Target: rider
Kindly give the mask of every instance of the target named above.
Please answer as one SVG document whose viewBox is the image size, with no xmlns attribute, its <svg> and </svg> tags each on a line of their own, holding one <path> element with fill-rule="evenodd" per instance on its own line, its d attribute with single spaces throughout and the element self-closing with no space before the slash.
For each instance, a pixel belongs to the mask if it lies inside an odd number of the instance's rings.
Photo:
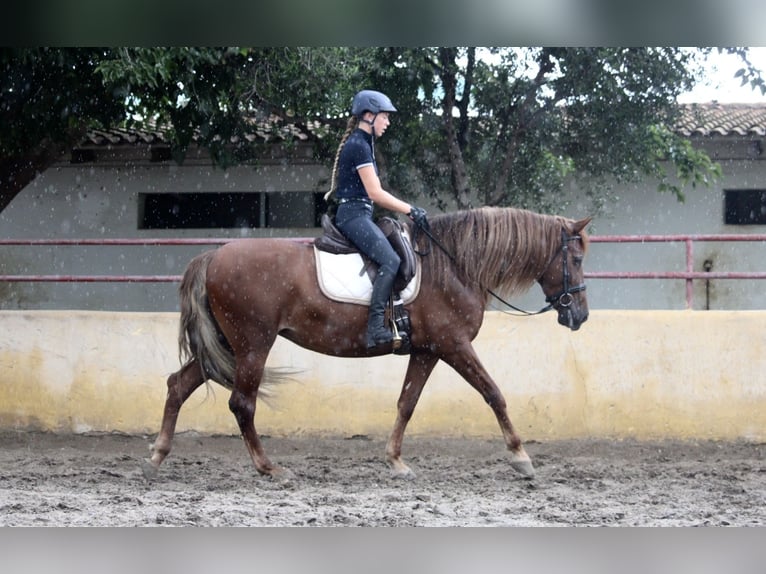
<svg viewBox="0 0 766 574">
<path fill-rule="evenodd" d="M 389 113 L 397 111 L 388 97 L 383 93 L 372 90 L 363 90 L 354 95 L 350 117 L 336 154 L 330 191 L 325 198 L 337 189 L 338 208 L 335 217 L 335 225 L 359 250 L 379 266 L 373 286 L 367 326 L 367 347 L 371 348 L 392 342 L 393 336 L 391 330 L 384 325 L 385 310 L 401 260 L 381 230 L 372 220 L 373 202 L 389 210 L 409 215 L 415 223 L 422 226 L 426 224 L 426 211 L 397 198 L 383 188 L 379 179 L 374 153 L 375 138 L 382 136 L 390 124 Z"/>
</svg>

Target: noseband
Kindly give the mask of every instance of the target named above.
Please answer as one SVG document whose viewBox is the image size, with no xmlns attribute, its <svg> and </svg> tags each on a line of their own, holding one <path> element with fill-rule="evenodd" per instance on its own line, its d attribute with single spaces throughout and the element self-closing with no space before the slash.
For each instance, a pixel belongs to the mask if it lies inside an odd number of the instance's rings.
<svg viewBox="0 0 766 574">
<path fill-rule="evenodd" d="M 570 286 L 570 275 L 568 267 L 568 245 L 570 241 L 578 240 L 582 239 L 580 235 L 569 236 L 562 227 L 562 244 L 561 248 L 563 275 L 563 283 L 562 290 L 556 294 L 546 297 L 546 303 L 548 303 L 548 309 L 557 306 L 566 308 L 570 306 L 573 300 L 572 294 L 586 290 L 586 285 L 583 283 L 574 286 Z"/>
</svg>

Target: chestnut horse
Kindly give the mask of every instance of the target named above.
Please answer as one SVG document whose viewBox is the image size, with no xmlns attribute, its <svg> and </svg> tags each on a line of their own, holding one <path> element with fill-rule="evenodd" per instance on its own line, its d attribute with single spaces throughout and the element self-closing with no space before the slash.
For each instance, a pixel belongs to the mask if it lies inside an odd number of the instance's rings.
<svg viewBox="0 0 766 574">
<path fill-rule="evenodd" d="M 391 353 L 391 347 L 366 349 L 367 308 L 362 305 L 334 302 L 323 295 L 317 281 L 313 245 L 289 239 L 245 239 L 232 242 L 198 256 L 190 262 L 180 286 L 181 323 L 179 341 L 183 367 L 170 376 L 161 429 L 143 468 L 146 476 L 152 478 L 170 451 L 179 410 L 192 392 L 209 379 L 232 391 L 228 403 L 257 471 L 275 478 L 289 472 L 269 461 L 254 425 L 257 396 L 272 382 L 278 381 L 278 370 L 265 368 L 267 356 L 278 335 L 312 351 L 340 357 L 363 357 Z M 588 245 L 585 229 L 591 218 L 578 221 L 511 208 L 482 208 L 433 216 L 428 234 L 418 233 L 416 242 L 422 268 L 420 293 L 408 306 L 411 326 L 411 350 L 406 375 L 397 404 L 398 412 L 386 449 L 386 461 L 396 476 L 408 477 L 414 474 L 401 457 L 402 438 L 425 384 L 439 359 L 448 364 L 479 392 L 495 414 L 510 455 L 510 466 L 528 478 L 534 475 L 534 468 L 508 415 L 504 397 L 477 357 L 471 342 L 478 335 L 490 294 L 510 295 L 528 290 L 536 282 L 540 284 L 549 308 L 557 310 L 559 323 L 575 331 L 589 317 L 581 264 Z"/>
</svg>

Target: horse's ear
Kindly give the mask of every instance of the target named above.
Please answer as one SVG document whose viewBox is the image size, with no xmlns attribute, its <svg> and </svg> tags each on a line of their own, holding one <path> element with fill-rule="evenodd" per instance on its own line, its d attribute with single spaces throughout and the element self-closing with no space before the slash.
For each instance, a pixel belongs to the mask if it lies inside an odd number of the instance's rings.
<svg viewBox="0 0 766 574">
<path fill-rule="evenodd" d="M 577 234 L 581 232 L 592 220 L 592 216 L 590 216 L 577 221 L 572 224 L 572 233 Z"/>
</svg>

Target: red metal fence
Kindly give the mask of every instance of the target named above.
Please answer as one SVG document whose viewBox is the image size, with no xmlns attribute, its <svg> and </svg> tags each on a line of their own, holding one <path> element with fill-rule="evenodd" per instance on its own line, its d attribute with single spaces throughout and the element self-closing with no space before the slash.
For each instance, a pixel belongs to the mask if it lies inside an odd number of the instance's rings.
<svg viewBox="0 0 766 574">
<path fill-rule="evenodd" d="M 168 239 L 136 238 L 134 239 L 0 239 L 0 245 L 19 246 L 173 246 L 196 245 L 220 245 L 236 240 L 236 238 L 190 238 Z M 31 275 L 0 275 L 0 282 L 78 282 L 89 283 L 96 282 L 139 283 L 180 282 L 182 275 L 35 275 Z"/>
<path fill-rule="evenodd" d="M 685 243 L 685 271 L 635 272 L 610 272 L 606 271 L 586 272 L 585 278 L 616 279 L 683 279 L 686 283 L 686 309 L 691 309 L 693 305 L 693 280 L 732 279 L 766 279 L 766 272 L 730 272 L 694 271 L 694 242 L 766 242 L 766 234 L 691 234 L 689 235 L 628 235 L 624 236 L 614 235 L 591 236 L 591 243 Z"/>
<path fill-rule="evenodd" d="M 693 271 L 693 251 L 695 242 L 766 242 L 766 234 L 693 234 L 691 235 L 612 235 L 590 236 L 591 243 L 684 243 L 686 252 L 686 263 L 684 271 L 624 271 L 616 272 L 604 271 L 586 272 L 585 278 L 614 279 L 663 279 L 686 280 L 686 307 L 692 309 L 693 299 L 693 280 L 730 279 L 766 279 L 766 272 L 739 272 Z M 194 245 L 218 245 L 237 240 L 236 238 L 207 238 L 151 239 L 137 238 L 135 239 L 0 239 L 0 245 L 35 246 L 171 246 Z M 181 275 L 0 275 L 0 282 L 104 282 L 127 283 L 152 282 L 177 282 L 181 280 Z M 301 238 L 296 241 L 310 241 L 305 238 Z"/>
</svg>

